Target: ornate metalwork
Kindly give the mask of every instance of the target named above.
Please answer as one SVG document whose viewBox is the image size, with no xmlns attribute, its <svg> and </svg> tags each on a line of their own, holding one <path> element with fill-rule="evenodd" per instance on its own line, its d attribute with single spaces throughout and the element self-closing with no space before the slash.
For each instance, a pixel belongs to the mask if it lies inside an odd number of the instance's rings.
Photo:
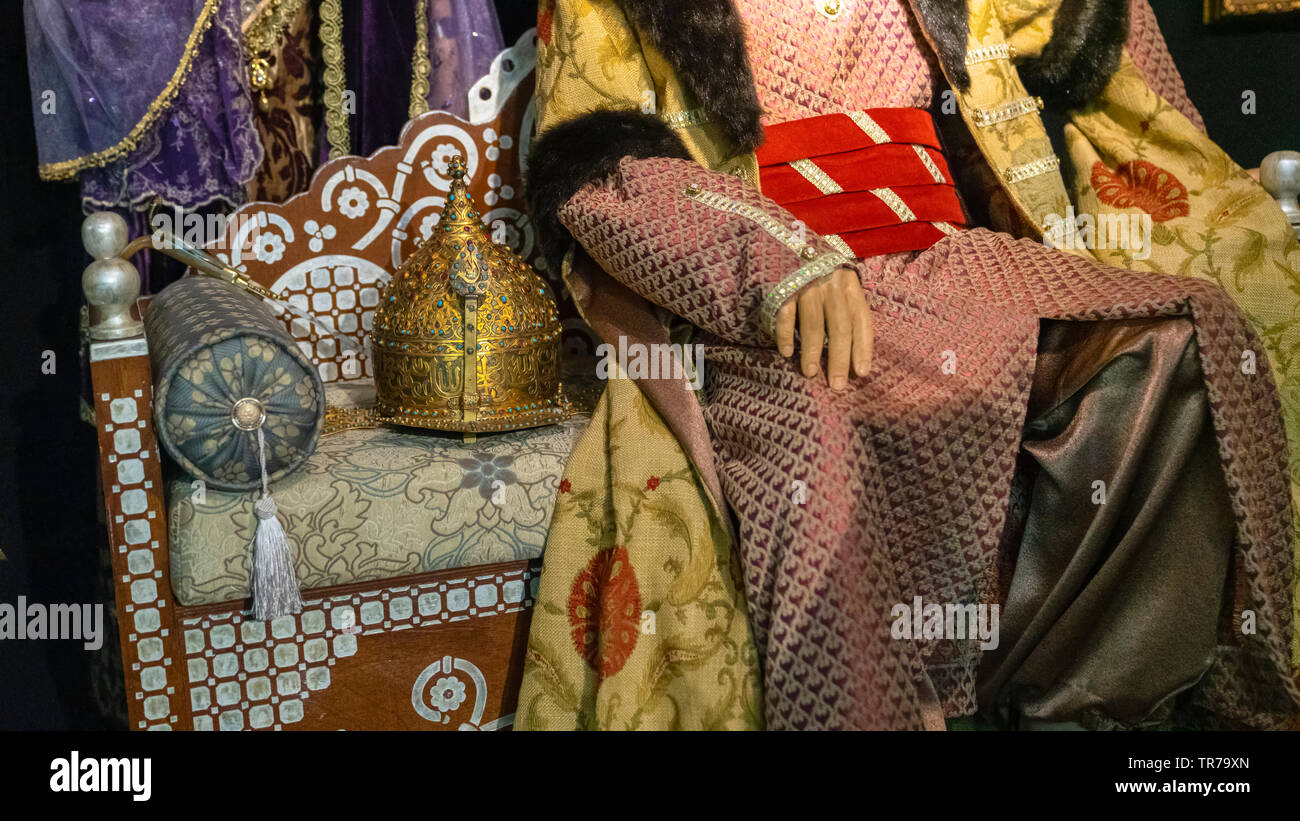
<svg viewBox="0 0 1300 821">
<path fill-rule="evenodd" d="M 430 237 L 405 262 L 394 277 L 376 313 L 371 340 L 377 391 L 377 418 L 389 423 L 453 431 L 476 432 L 511 430 L 563 421 L 571 412 L 558 377 L 560 324 L 554 300 L 543 280 L 507 247 L 492 243 L 465 183 L 466 163 L 458 155 L 450 161 L 451 188 L 443 211 Z"/>
</svg>

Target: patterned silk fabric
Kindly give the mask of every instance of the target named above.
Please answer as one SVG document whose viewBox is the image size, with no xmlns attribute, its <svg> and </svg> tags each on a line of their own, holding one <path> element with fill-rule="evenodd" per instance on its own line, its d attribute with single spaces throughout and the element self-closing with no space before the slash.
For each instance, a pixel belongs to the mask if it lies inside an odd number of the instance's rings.
<svg viewBox="0 0 1300 821">
<path fill-rule="evenodd" d="M 759 667 L 725 515 L 683 445 L 632 379 L 610 378 L 589 427 L 566 466 L 548 538 L 544 570 L 537 594 L 516 720 L 517 729 L 757 729 L 764 726 Z M 641 46 L 616 3 L 560 1 L 539 3 L 538 130 L 599 107 L 640 107 L 645 89 L 653 89 L 664 114 L 683 113 L 692 102 L 659 56 Z M 758 173 L 752 157 L 732 164 L 714 144 L 697 136 L 713 133 L 710 124 L 683 129 L 683 136 L 706 163 Z"/>
<path fill-rule="evenodd" d="M 326 435 L 303 465 L 273 487 L 279 514 L 294 543 L 295 574 L 306 589 L 404 576 L 414 573 L 536 558 L 541 554 L 558 491 L 561 470 L 585 423 L 580 419 L 565 424 L 492 436 L 472 445 L 459 442 L 460 437 L 384 428 L 353 430 Z M 247 598 L 252 568 L 248 547 L 254 537 L 256 493 L 208 489 L 200 502 L 193 497 L 192 477 L 185 474 L 168 483 L 173 584 L 179 602 L 190 606 Z"/>
<path fill-rule="evenodd" d="M 317 137 L 316 123 L 320 115 L 320 103 L 313 96 L 313 77 L 320 61 L 312 55 L 312 31 L 315 20 L 314 4 L 305 3 L 285 28 L 275 47 L 272 86 L 266 93 L 266 105 L 255 106 L 254 117 L 264 149 L 264 158 L 248 188 L 248 199 L 255 201 L 282 202 L 308 188 L 316 165 Z"/>
<path fill-rule="evenodd" d="M 823 114 L 880 107 L 929 108 L 938 71 L 931 66 L 931 54 L 919 34 L 906 0 L 841 0 L 839 15 L 832 21 L 817 10 L 825 0 L 763 0 L 735 4 L 745 22 L 749 38 L 749 55 L 767 125 Z"/>
<path fill-rule="evenodd" d="M 625 160 L 609 186 L 580 191 L 560 212 L 566 226 L 600 264 L 651 300 L 702 327 L 711 385 L 704 405 L 726 493 L 738 520 L 750 618 L 765 666 L 766 719 L 771 727 L 922 727 L 929 683 L 949 712 L 968 712 L 979 651 L 968 646 L 954 657 L 943 641 L 922 648 L 890 638 L 890 607 L 918 595 L 927 601 L 994 603 L 1000 542 L 1034 365 L 1039 319 L 1097 320 L 1190 315 L 1194 318 L 1234 508 L 1248 511 L 1236 534 L 1238 566 L 1248 590 L 1235 606 L 1269 614 L 1269 627 L 1207 678 L 1220 690 L 1195 694 L 1226 720 L 1270 725 L 1287 717 L 1290 570 L 1284 446 L 1275 387 L 1264 371 L 1247 375 L 1235 367 L 1239 351 L 1260 343 L 1225 293 L 1207 283 L 1124 272 L 980 229 L 954 235 L 905 265 L 898 257 L 874 258 L 862 271 L 876 317 L 876 356 L 872 375 L 839 394 L 804 376 L 774 350 L 761 347 L 746 307 L 777 260 L 758 250 L 755 229 L 736 219 L 727 224 L 680 193 L 692 182 L 756 205 L 762 198 L 733 179 L 672 159 Z M 944 358 L 961 363 L 960 375 L 943 376 Z"/>
<path fill-rule="evenodd" d="M 1145 244 L 1135 248 L 1109 247 L 1100 241 L 1090 252 L 1102 262 L 1138 271 L 1153 271 L 1206 278 L 1218 283 L 1232 296 L 1261 335 L 1264 351 L 1241 352 L 1243 367 L 1263 368 L 1267 358 L 1278 381 L 1290 443 L 1289 470 L 1293 508 L 1300 514 L 1300 394 L 1300 247 L 1288 222 L 1267 192 L 1209 138 L 1164 42 L 1148 0 L 1131 0 L 1130 31 L 1120 66 L 1097 100 L 1080 110 L 1069 112 L 1064 136 L 1074 180 L 1068 191 L 1076 213 L 1089 215 L 1098 224 L 1117 217 L 1147 221 Z M 1040 0 L 998 0 L 997 11 L 1023 57 L 1040 53 L 1050 36 L 1054 5 Z M 1300 551 L 1300 518 L 1296 519 L 1295 547 Z M 1293 643 L 1293 658 L 1300 663 L 1300 639 Z"/>
<path fill-rule="evenodd" d="M 701 169 L 673 160 L 625 160 L 604 187 L 585 188 L 560 211 L 563 222 L 604 271 L 651 302 L 702 326 L 709 388 L 702 402 L 726 499 L 736 514 L 744 596 L 721 599 L 728 609 L 746 600 L 763 669 L 765 723 L 772 728 L 930 727 L 939 704 L 949 716 L 972 712 L 979 650 L 890 640 L 890 606 L 915 594 L 942 602 L 996 602 L 999 548 L 1034 365 L 1039 321 L 1190 316 L 1195 326 L 1222 466 L 1237 517 L 1234 556 L 1238 575 L 1234 611 L 1252 609 L 1263 625 L 1255 636 L 1225 635 L 1220 657 L 1192 696 L 1224 722 L 1277 727 L 1296 709 L 1286 656 L 1291 628 L 1290 508 L 1286 495 L 1285 448 L 1276 389 L 1266 368 L 1244 374 L 1240 353 L 1261 343 L 1223 291 L 1207 283 L 1125 271 L 979 229 L 950 236 L 919 255 L 874 257 L 860 271 L 877 320 L 874 373 L 840 394 L 804 377 L 762 339 L 752 317 L 777 255 L 748 257 L 754 230 L 739 218 L 721 226 L 689 190 L 717 191 L 780 220 L 789 214 L 716 171 L 746 171 L 746 158 L 731 158 L 708 123 L 679 130 Z M 612 381 L 605 441 L 583 442 L 566 478 L 592 489 L 584 509 L 557 508 L 529 646 L 549 651 L 530 655 L 521 692 L 520 726 L 714 726 L 719 682 L 735 680 L 749 668 L 733 665 L 724 676 L 686 665 L 653 674 L 662 641 L 682 642 L 691 632 L 629 644 L 629 614 L 646 600 L 630 596 L 629 572 L 640 590 L 678 571 L 671 541 L 654 542 L 606 523 L 579 542 L 577 522 L 604 510 L 641 511 L 640 461 L 652 458 L 638 438 L 623 439 L 633 383 Z M 770 124 L 848 109 L 928 105 L 932 73 L 901 0 L 846 2 L 837 21 L 799 0 L 750 0 L 735 5 L 746 23 L 759 93 Z M 540 128 L 598 107 L 640 108 L 645 88 L 654 88 L 665 117 L 693 108 L 694 101 L 611 1 L 549 0 L 543 4 L 538 95 Z M 1052 153 L 1035 111 L 982 134 L 985 157 L 1000 169 Z M 1016 185 L 1013 210 L 1022 221 L 1066 208 L 1069 199 L 1055 171 Z M 977 71 L 965 105 L 995 105 L 1025 90 L 1004 60 Z M 973 42 L 1004 38 L 992 0 L 971 0 Z M 686 523 L 706 514 L 703 490 L 674 496 L 674 515 Z M 731 565 L 721 533 L 714 531 L 709 557 L 720 570 Z M 962 363 L 950 378 L 941 374 L 945 359 Z M 676 687 L 669 713 L 663 701 L 669 683 Z M 604 664 L 608 644 L 622 663 Z"/>
<path fill-rule="evenodd" d="M 757 654 L 750 638 L 738 569 L 730 555 L 726 529 L 712 509 L 689 461 L 649 401 L 626 379 L 615 380 L 599 402 L 589 428 L 568 461 L 552 521 L 516 716 L 519 729 L 755 729 L 762 725 L 762 703 Z M 615 486 L 606 483 L 611 475 L 619 477 Z"/>
<path fill-rule="evenodd" d="M 1300 247 L 1288 220 L 1268 193 L 1179 110 L 1148 87 L 1134 64 L 1127 57 L 1097 103 L 1073 114 L 1065 135 L 1076 172 L 1072 193 L 1078 212 L 1126 219 L 1149 220 L 1144 248 L 1136 250 L 1099 246 L 1093 253 L 1104 262 L 1137 270 L 1162 271 L 1206 278 L 1218 283 L 1235 299 L 1262 337 L 1263 350 L 1241 351 L 1238 367 L 1263 370 L 1270 365 L 1279 383 L 1290 448 L 1289 472 L 1294 509 L 1300 512 Z M 1300 551 L 1300 522 L 1297 518 L 1295 544 Z M 1293 657 L 1300 659 L 1299 638 L 1293 646 Z"/>
</svg>

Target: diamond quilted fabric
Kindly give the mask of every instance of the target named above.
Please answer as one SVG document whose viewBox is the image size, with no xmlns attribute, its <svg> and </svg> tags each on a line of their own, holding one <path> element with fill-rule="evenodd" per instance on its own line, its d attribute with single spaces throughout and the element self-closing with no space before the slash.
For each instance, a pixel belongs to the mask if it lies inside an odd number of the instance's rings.
<svg viewBox="0 0 1300 821">
<path fill-rule="evenodd" d="M 1259 350 L 1261 342 L 1223 290 L 1207 282 L 1122 271 L 979 228 L 949 237 L 910 261 L 902 256 L 872 258 L 859 269 L 875 315 L 877 341 L 872 374 L 839 394 L 804 376 L 766 343 L 754 315 L 763 292 L 798 264 L 792 251 L 756 224 L 692 200 L 689 191 L 702 188 L 764 211 L 782 225 L 790 216 L 743 182 L 682 160 L 625 158 L 606 184 L 587 186 L 559 210 L 564 224 L 594 260 L 639 294 L 700 326 L 711 380 L 703 404 L 727 500 L 740 524 L 739 545 L 751 622 L 763 662 L 767 724 L 774 728 L 922 728 L 926 699 L 936 696 L 950 714 L 973 712 L 977 648 L 928 670 L 922 647 L 890 639 L 890 606 L 918 594 L 933 601 L 996 603 L 998 553 L 1034 369 L 1040 319 L 1096 321 L 1185 316 L 1193 319 L 1222 465 L 1237 521 L 1235 552 L 1238 586 L 1235 612 L 1250 608 L 1259 616 L 1259 633 L 1225 649 L 1193 696 L 1223 720 L 1258 726 L 1282 724 L 1295 707 L 1288 658 L 1291 624 L 1290 504 L 1286 474 L 1286 444 L 1275 383 L 1266 368 L 1247 375 L 1238 366 L 1243 350 Z M 788 489 L 797 481 L 806 489 L 806 503 L 791 506 Z M 946 356 L 960 362 L 959 378 L 946 377 L 939 366 Z"/>
</svg>

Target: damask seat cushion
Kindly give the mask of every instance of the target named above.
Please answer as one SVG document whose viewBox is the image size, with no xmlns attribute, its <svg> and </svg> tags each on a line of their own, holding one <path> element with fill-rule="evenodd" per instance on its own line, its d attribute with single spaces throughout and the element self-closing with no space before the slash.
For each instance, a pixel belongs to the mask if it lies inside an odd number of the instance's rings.
<svg viewBox="0 0 1300 821">
<path fill-rule="evenodd" d="M 461 435 L 392 427 L 353 429 L 325 435 L 301 468 L 272 486 L 281 521 L 292 543 L 298 577 L 304 589 L 393 578 L 420 572 L 534 558 L 542 554 L 564 464 L 588 420 L 585 412 L 559 425 L 497 434 L 480 434 L 476 443 L 465 443 Z M 195 478 L 179 473 L 167 482 L 173 587 L 181 605 L 199 605 L 248 597 L 257 492 L 229 492 L 195 485 Z M 365 406 L 373 401 L 373 386 L 327 387 L 331 407 Z M 590 406 L 591 386 L 568 393 L 577 407 Z"/>
</svg>

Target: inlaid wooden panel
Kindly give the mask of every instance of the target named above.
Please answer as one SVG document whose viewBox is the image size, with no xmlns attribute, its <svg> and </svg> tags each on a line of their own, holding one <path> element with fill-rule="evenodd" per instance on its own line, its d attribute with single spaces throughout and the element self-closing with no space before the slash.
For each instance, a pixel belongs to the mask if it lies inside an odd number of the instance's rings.
<svg viewBox="0 0 1300 821">
<path fill-rule="evenodd" d="M 143 337 L 127 340 L 92 343 L 90 353 L 95 415 L 110 551 L 126 689 L 129 727 L 133 729 L 175 729 L 179 715 L 177 705 L 187 700 L 170 583 L 167 520 L 158 447 L 152 419 L 153 392 L 150 365 Z"/>
<path fill-rule="evenodd" d="M 496 730 L 512 726 L 538 568 L 525 561 L 460 570 L 425 573 L 382 584 L 353 584 L 306 593 L 303 613 L 266 622 L 249 619 L 251 603 L 178 609 L 189 701 L 183 725 L 199 730 L 314 729 Z"/>
</svg>

